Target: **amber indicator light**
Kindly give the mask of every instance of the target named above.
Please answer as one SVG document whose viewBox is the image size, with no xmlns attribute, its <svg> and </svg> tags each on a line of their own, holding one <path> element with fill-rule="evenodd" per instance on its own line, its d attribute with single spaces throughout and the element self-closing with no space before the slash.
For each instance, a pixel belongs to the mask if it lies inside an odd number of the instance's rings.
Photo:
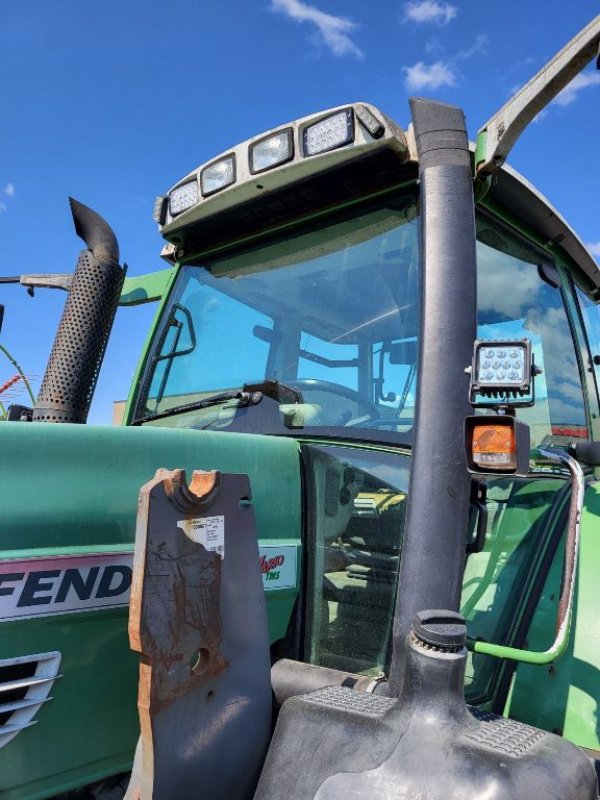
<svg viewBox="0 0 600 800">
<path fill-rule="evenodd" d="M 492 469 L 516 468 L 517 461 L 515 436 L 513 426 L 504 424 L 487 424 L 483 425 L 477 425 L 473 428 L 472 441 L 472 457 L 474 463 Z"/>
</svg>

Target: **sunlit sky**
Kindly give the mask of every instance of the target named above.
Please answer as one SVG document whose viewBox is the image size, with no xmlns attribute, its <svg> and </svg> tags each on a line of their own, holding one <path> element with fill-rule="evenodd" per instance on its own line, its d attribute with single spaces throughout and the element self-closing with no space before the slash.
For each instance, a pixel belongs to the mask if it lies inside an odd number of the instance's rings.
<svg viewBox="0 0 600 800">
<path fill-rule="evenodd" d="M 151 0 L 23 0 L 5 4 L 0 14 L 2 32 L 0 89 L 4 104 L 0 124 L 0 274 L 72 271 L 82 244 L 74 233 L 67 200 L 70 195 L 95 208 L 114 227 L 130 276 L 162 268 L 160 236 L 152 219 L 153 199 L 190 170 L 237 143 L 274 126 L 329 107 L 357 100 L 374 103 L 404 127 L 409 123 L 408 96 L 420 95 L 463 106 L 471 138 L 497 108 L 600 10 L 593 0 L 566 3 L 562 0 L 430 0 L 362 2 L 355 0 L 220 0 L 172 0 L 168 3 Z M 508 160 L 559 208 L 594 254 L 600 258 L 600 227 L 596 191 L 600 184 L 600 74 L 591 64 L 524 134 Z M 0 285 L 0 302 L 7 306 L 0 341 L 20 363 L 38 390 L 65 298 L 63 292 L 38 290 L 32 299 L 18 286 Z M 89 421 L 110 423 L 113 401 L 126 396 L 154 309 L 147 306 L 119 310 Z M 14 374 L 14 367 L 0 355 L 0 385 Z M 25 401 L 16 390 L 9 400 Z"/>
</svg>

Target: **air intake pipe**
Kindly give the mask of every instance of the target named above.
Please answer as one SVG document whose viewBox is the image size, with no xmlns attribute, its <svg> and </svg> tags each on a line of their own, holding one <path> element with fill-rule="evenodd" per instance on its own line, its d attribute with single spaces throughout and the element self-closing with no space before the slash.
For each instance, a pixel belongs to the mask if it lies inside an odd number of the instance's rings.
<svg viewBox="0 0 600 800">
<path fill-rule="evenodd" d="M 434 609 L 417 612 L 405 641 L 400 697 L 377 696 L 335 684 L 286 700 L 280 712 L 254 800 L 457 800 L 598 800 L 596 772 L 587 756 L 575 745 L 551 733 L 466 705 L 463 691 L 467 659 L 465 619 L 455 611 Z"/>
<path fill-rule="evenodd" d="M 119 265 L 119 249 L 115 234 L 103 218 L 86 206 L 70 198 L 70 204 L 76 232 L 87 246 L 79 255 L 70 290 L 60 322 L 38 397 L 33 410 L 33 422 L 85 423 L 117 308 L 126 270 Z"/>
</svg>

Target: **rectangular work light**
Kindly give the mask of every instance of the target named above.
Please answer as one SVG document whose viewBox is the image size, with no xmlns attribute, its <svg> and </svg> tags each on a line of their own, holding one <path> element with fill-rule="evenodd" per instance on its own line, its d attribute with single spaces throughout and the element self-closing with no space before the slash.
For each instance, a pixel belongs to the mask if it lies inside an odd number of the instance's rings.
<svg viewBox="0 0 600 800">
<path fill-rule="evenodd" d="M 506 394 L 522 396 L 529 393 L 531 384 L 531 342 L 527 339 L 519 340 L 476 340 L 475 345 L 471 376 L 471 393 L 487 396 L 495 396 Z"/>
<path fill-rule="evenodd" d="M 231 154 L 209 165 L 203 169 L 200 175 L 201 190 L 203 196 L 207 196 L 221 190 L 234 183 L 236 178 L 235 163 L 235 156 Z"/>
<path fill-rule="evenodd" d="M 303 151 L 305 156 L 311 156 L 344 146 L 354 140 L 354 119 L 352 109 L 348 108 L 337 112 L 304 129 L 302 136 L 303 144 Z"/>
<path fill-rule="evenodd" d="M 182 213 L 197 204 L 199 199 L 197 181 L 194 179 L 174 189 L 169 195 L 169 210 L 172 218 Z"/>
<path fill-rule="evenodd" d="M 255 174 L 291 160 L 293 156 L 293 142 L 292 129 L 288 128 L 273 135 L 267 137 L 251 145 L 249 152 L 249 166 L 251 174 Z"/>
<path fill-rule="evenodd" d="M 468 417 L 465 424 L 465 439 L 468 470 L 473 473 L 482 474 L 527 474 L 530 448 L 530 435 L 528 426 L 509 415 L 494 414 Z"/>
</svg>

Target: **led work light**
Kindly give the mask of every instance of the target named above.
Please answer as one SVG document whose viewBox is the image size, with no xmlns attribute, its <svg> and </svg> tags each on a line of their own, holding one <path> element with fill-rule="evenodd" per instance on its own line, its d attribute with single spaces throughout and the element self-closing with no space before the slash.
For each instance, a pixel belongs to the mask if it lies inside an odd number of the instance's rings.
<svg viewBox="0 0 600 800">
<path fill-rule="evenodd" d="M 491 397 L 502 395 L 521 397 L 529 393 L 531 386 L 532 367 L 531 344 L 527 338 L 519 340 L 479 340 L 475 342 L 473 362 L 471 370 L 471 393 Z"/>
<path fill-rule="evenodd" d="M 182 213 L 197 204 L 199 199 L 198 188 L 196 180 L 194 179 L 174 189 L 169 196 L 169 208 L 171 216 L 174 217 Z"/>
<path fill-rule="evenodd" d="M 335 113 L 304 129 L 302 136 L 304 156 L 310 156 L 335 149 L 354 141 L 354 121 L 352 109 L 348 108 Z"/>
<path fill-rule="evenodd" d="M 271 136 L 265 138 L 251 145 L 249 153 L 249 166 L 251 174 L 255 174 L 291 160 L 293 156 L 293 144 L 292 129 L 288 128 Z"/>
<path fill-rule="evenodd" d="M 211 164 L 203 169 L 200 175 L 201 190 L 203 196 L 209 195 L 221 190 L 234 183 L 236 178 L 235 169 L 235 156 L 232 154 L 221 159 Z"/>
</svg>

